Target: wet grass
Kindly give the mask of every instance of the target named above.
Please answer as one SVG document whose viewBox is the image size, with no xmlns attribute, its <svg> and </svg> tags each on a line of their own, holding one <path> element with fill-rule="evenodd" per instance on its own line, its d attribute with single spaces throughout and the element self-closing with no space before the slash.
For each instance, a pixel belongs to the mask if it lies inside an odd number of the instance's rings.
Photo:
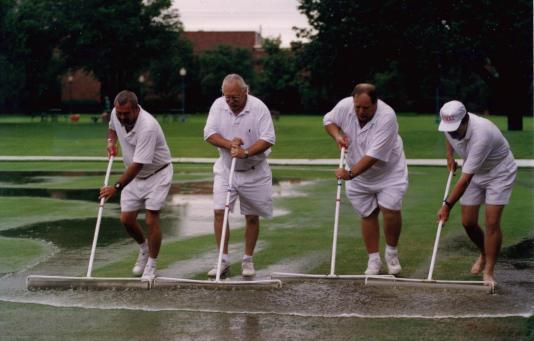
<svg viewBox="0 0 534 341">
<path fill-rule="evenodd" d="M 37 338 L 46 337 L 64 339 L 184 338 L 223 339 L 350 339 L 403 340 L 528 340 L 534 337 L 534 318 L 511 317 L 493 318 L 429 319 L 408 318 L 382 319 L 349 317 L 333 318 L 267 314 L 227 314 L 177 311 L 146 311 L 122 309 L 88 309 L 53 307 L 1 301 L 0 306 L 0 329 L 4 338 Z M 273 167 L 274 177 L 279 180 L 298 179 L 316 180 L 303 189 L 308 196 L 277 198 L 274 205 L 290 210 L 290 214 L 263 221 L 260 237 L 263 247 L 255 256 L 257 269 L 264 269 L 273 264 L 282 264 L 293 259 L 306 259 L 310 254 L 318 252 L 325 258 L 312 265 L 311 273 L 329 273 L 335 189 L 335 182 L 331 167 Z M 47 240 L 61 248 L 90 247 L 97 208 L 96 202 L 38 197 L 0 197 L 0 229 L 3 235 L 22 236 L 28 239 L 0 238 L 0 273 L 7 273 L 24 268 L 48 252 Z M 435 234 L 435 214 L 439 206 L 447 173 L 440 167 L 410 167 L 410 186 L 404 201 L 404 227 L 400 243 L 403 277 L 420 277 L 426 275 Z M 520 169 L 510 205 L 505 209 L 503 219 L 504 247 L 515 245 L 533 236 L 534 208 L 534 169 Z M 467 273 L 476 253 L 460 226 L 459 210 L 455 207 L 450 223 L 444 228 L 435 277 L 441 279 L 479 279 Z M 359 222 L 343 194 L 337 260 L 337 274 L 361 273 L 365 267 L 366 256 L 359 230 Z M 215 245 L 212 234 L 164 242 L 158 263 L 161 269 L 171 266 L 175 261 L 192 259 L 206 252 L 215 252 Z M 118 224 L 118 205 L 109 203 L 105 211 L 104 225 L 114 227 L 115 231 L 103 232 L 100 246 L 111 245 L 119 239 L 129 240 Z M 136 257 L 135 248 L 132 244 L 132 252 L 108 265 L 95 269 L 94 276 L 130 276 L 130 268 Z M 211 165 L 181 165 L 174 182 L 210 178 Z M 231 243 L 240 243 L 243 239 L 243 229 L 233 224 Z M 87 178 L 81 177 L 79 188 L 88 187 Z M 44 184 L 31 182 L 28 186 L 37 189 Z M 239 273 L 239 263 L 232 266 L 233 273 Z M 193 278 L 207 278 L 203 270 Z M 77 186 L 74 180 L 67 186 L 74 190 Z M 95 176 L 96 186 L 101 181 Z M 43 163 L 42 168 L 51 167 Z M 56 326 L 77 326 L 72 328 Z"/>
<path fill-rule="evenodd" d="M 90 309 L 56 307 L 52 309 L 46 306 L 4 302 L 0 302 L 0 329 L 4 338 L 11 339 L 29 339 L 126 340 L 164 339 L 243 340 L 314 340 L 456 340 L 460 341 L 497 340 L 509 340 L 526 341 L 534 338 L 534 318 L 513 317 L 499 318 L 425 319 L 411 318 L 385 319 L 347 317 L 341 318 L 302 317 L 296 316 L 226 314 L 202 312 L 172 311 L 144 311 L 119 309 L 99 310 L 97 314 Z M 51 330 L 49 326 L 61 326 Z"/>
<path fill-rule="evenodd" d="M 317 251 L 325 255 L 323 261 L 312 266 L 312 273 L 329 274 L 335 191 L 335 180 L 321 180 L 306 188 L 307 197 L 290 197 L 277 199 L 276 206 L 290 210 L 290 214 L 263 221 L 260 238 L 267 246 L 255 254 L 255 262 L 258 269 L 274 264 L 282 264 L 289 259 L 306 257 Z M 435 237 L 436 226 L 435 215 L 440 205 L 446 175 L 441 168 L 425 167 L 411 167 L 410 187 L 405 198 L 403 218 L 403 230 L 399 246 L 403 268 L 402 276 L 420 278 L 426 275 Z M 477 255 L 477 251 L 468 240 L 460 224 L 459 212 L 457 208 L 453 213 L 449 222 L 442 232 L 439 257 L 435 271 L 435 278 L 448 279 L 478 280 L 480 278 L 469 273 L 470 265 Z M 528 237 L 532 237 L 534 216 L 532 210 L 534 201 L 531 189 L 527 184 L 534 174 L 533 170 L 519 170 L 518 181 L 511 203 L 505 210 L 503 218 L 504 245 L 513 245 Z M 338 244 L 337 265 L 337 274 L 359 274 L 365 269 L 367 258 L 359 228 L 359 220 L 343 195 L 342 203 Z M 164 268 L 177 261 L 190 259 L 202 253 L 216 250 L 211 235 L 164 243 L 158 265 Z M 137 255 L 133 250 L 129 258 L 107 266 L 103 269 L 97 269 L 96 274 L 129 276 L 129 268 Z M 243 228 L 232 225 L 232 243 L 242 242 Z M 286 170 L 275 174 L 281 178 L 291 178 L 296 175 L 292 171 Z M 239 273 L 240 264 L 232 264 L 232 273 Z M 197 274 L 194 278 L 206 278 L 203 270 Z M 382 241 L 381 250 L 385 249 Z"/>
<path fill-rule="evenodd" d="M 0 197 L 0 227 L 0 231 L 10 229 L 18 228 L 36 223 L 49 222 L 68 219 L 95 218 L 98 210 L 98 204 L 96 201 L 92 202 L 88 202 L 72 200 L 65 200 L 48 198 L 26 197 Z M 104 216 L 116 216 L 119 212 L 115 210 L 119 207 L 114 204 L 108 204 L 109 209 L 105 209 Z"/>
<path fill-rule="evenodd" d="M 47 246 L 42 241 L 16 238 L 4 238 L 0 237 L 0 274 L 19 271 L 26 266 L 35 262 L 40 256 L 46 252 Z"/>
</svg>

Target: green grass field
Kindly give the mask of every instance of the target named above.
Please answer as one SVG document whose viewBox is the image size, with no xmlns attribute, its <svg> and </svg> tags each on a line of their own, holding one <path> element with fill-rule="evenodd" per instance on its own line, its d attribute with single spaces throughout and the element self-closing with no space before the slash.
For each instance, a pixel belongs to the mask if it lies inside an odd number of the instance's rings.
<svg viewBox="0 0 534 341">
<path fill-rule="evenodd" d="M 305 196 L 277 198 L 275 207 L 287 210 L 289 214 L 262 221 L 260 240 L 263 246 L 255 255 L 256 268 L 262 269 L 296 259 L 305 259 L 317 254 L 322 255 L 309 271 L 322 274 L 329 272 L 336 185 L 332 166 L 294 167 L 272 166 L 275 180 L 313 180 L 303 189 Z M 22 329 L 28 338 L 105 338 L 111 335 L 149 338 L 154 329 L 168 331 L 169 339 L 180 334 L 179 323 L 188 324 L 190 318 L 203 319 L 198 313 L 156 312 L 121 309 L 84 309 L 0 301 L 0 330 L 8 331 L 4 336 L 18 338 Z M 45 190 L 52 193 L 56 190 L 95 190 L 95 201 L 69 200 L 60 197 L 0 195 L 0 231 L 15 231 L 41 222 L 90 221 L 95 218 L 96 192 L 102 181 L 106 162 L 0 162 L 0 173 L 44 171 L 41 175 L 28 175 L 32 181 L 0 181 L 0 190 Z M 471 340 L 530 339 L 534 332 L 534 318 L 519 317 L 424 319 L 411 318 L 395 319 L 367 318 L 333 319 L 267 315 L 258 317 L 263 328 L 294 326 L 296 330 L 309 328 L 316 325 L 327 326 L 328 335 L 322 334 L 325 338 L 337 339 L 367 338 L 374 339 L 452 339 Z M 91 122 L 90 116 L 83 116 L 80 122 L 31 122 L 29 118 L 0 116 L 0 155 L 105 156 L 106 125 Z M 409 167 L 410 184 L 404 200 L 402 233 L 399 248 L 404 277 L 422 278 L 427 274 L 436 228 L 435 215 L 440 205 L 447 174 L 444 167 Z M 275 123 L 278 141 L 273 148 L 272 158 L 337 158 L 339 151 L 323 130 L 321 116 L 285 116 Z M 504 211 L 502 225 L 504 237 L 503 250 L 534 236 L 534 169 L 519 169 L 511 201 Z M 468 272 L 477 253 L 460 226 L 459 207 L 455 207 L 443 231 L 434 279 L 479 279 Z M 434 116 L 399 115 L 399 123 L 407 158 L 444 158 L 443 137 L 438 131 Z M 366 254 L 359 228 L 359 221 L 343 194 L 337 255 L 337 274 L 362 273 L 366 264 Z M 216 150 L 201 139 L 206 116 L 192 116 L 184 123 L 168 120 L 162 122 L 173 157 L 216 157 Z M 53 251 L 50 243 L 40 239 L 0 237 L 0 273 L 9 273 L 25 269 Z M 215 250 L 214 237 L 210 234 L 182 239 L 165 238 L 157 264 L 160 269 L 172 267 L 175 262 Z M 504 132 L 517 159 L 533 159 L 533 119 L 525 118 L 523 132 Z M 211 165 L 207 164 L 175 164 L 174 183 L 203 180 L 211 181 Z M 132 249 L 110 264 L 95 269 L 94 276 L 129 276 L 136 254 L 133 242 Z M 93 231 L 62 231 L 51 237 L 58 240 L 56 247 L 90 245 Z M 120 234 L 117 203 L 109 203 L 104 214 L 107 228 L 112 221 Z M 227 330 L 226 317 L 207 313 L 206 324 L 217 324 L 218 330 Z M 243 227 L 233 223 L 231 243 L 242 243 Z M 503 131 L 506 126 L 505 117 L 491 117 Z M 116 162 L 111 183 L 120 175 L 123 166 Z M 86 172 L 75 177 L 65 176 L 61 172 L 70 170 Z M 77 325 L 76 331 L 68 332 L 58 327 L 67 324 Z M 209 335 L 206 330 L 199 330 L 196 335 L 201 338 Z M 205 271 L 199 272 L 192 277 L 205 279 Z M 232 273 L 239 273 L 239 264 L 232 264 Z M 85 329 L 88 321 L 95 321 Z"/>
<path fill-rule="evenodd" d="M 79 122 L 73 123 L 60 120 L 56 122 L 31 122 L 30 118 L 19 116 L 0 116 L 0 155 L 93 156 L 106 156 L 105 143 L 107 127 L 101 123 L 96 124 L 91 122 L 90 115 L 84 115 Z M 275 124 L 277 139 L 271 158 L 337 158 L 338 150 L 322 127 L 322 116 L 282 116 Z M 434 115 L 418 115 L 400 114 L 398 118 L 400 130 L 407 158 L 444 158 L 444 135 L 438 132 Z M 214 157 L 218 154 L 215 149 L 203 141 L 203 129 L 206 119 L 206 115 L 191 115 L 184 123 L 159 117 L 173 157 Z M 524 119 L 524 131 L 506 132 L 506 117 L 489 117 L 496 123 L 509 141 L 516 159 L 534 159 L 534 120 L 530 117 Z"/>
</svg>

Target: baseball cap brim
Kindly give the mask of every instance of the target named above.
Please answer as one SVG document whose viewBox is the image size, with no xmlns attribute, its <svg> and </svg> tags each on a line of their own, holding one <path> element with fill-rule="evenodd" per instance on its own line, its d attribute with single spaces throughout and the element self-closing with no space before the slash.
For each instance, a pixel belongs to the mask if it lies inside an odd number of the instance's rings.
<svg viewBox="0 0 534 341">
<path fill-rule="evenodd" d="M 442 132 L 449 132 L 456 131 L 459 127 L 461 123 L 461 120 L 457 122 L 446 122 L 443 120 L 442 120 L 439 125 L 438 130 Z"/>
</svg>

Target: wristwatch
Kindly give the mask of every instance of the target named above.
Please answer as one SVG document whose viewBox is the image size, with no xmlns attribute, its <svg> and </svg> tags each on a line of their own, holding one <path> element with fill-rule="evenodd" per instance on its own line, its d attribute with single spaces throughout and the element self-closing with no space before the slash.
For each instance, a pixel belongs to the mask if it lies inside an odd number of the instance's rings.
<svg viewBox="0 0 534 341">
<path fill-rule="evenodd" d="M 454 205 L 450 203 L 446 200 L 443 201 L 443 203 L 450 209 L 448 210 L 452 209 L 453 206 Z"/>
<path fill-rule="evenodd" d="M 250 150 L 246 149 L 244 151 L 244 158 L 248 158 L 249 156 L 249 151 Z"/>
<path fill-rule="evenodd" d="M 352 173 L 352 170 L 349 170 L 348 175 L 351 181 L 354 177 L 356 176 Z"/>
<path fill-rule="evenodd" d="M 120 182 L 116 182 L 114 185 L 115 190 L 120 192 L 121 191 L 123 187 L 121 183 Z"/>
</svg>

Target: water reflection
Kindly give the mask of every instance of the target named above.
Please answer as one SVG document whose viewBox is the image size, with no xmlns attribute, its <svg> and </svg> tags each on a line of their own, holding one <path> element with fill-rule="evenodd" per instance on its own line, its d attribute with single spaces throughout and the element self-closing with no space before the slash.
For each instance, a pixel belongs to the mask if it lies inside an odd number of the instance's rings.
<svg viewBox="0 0 534 341">
<path fill-rule="evenodd" d="M 26 226 L 19 228 L 1 231 L 0 235 L 5 237 L 24 238 L 43 240 L 50 242 L 62 249 L 76 249 L 89 246 L 92 240 L 95 226 L 96 219 L 70 219 L 39 223 Z M 98 242 L 100 247 L 104 247 L 123 239 L 128 238 L 117 215 L 117 218 L 108 218 L 104 217 L 101 222 L 101 228 Z"/>
</svg>

